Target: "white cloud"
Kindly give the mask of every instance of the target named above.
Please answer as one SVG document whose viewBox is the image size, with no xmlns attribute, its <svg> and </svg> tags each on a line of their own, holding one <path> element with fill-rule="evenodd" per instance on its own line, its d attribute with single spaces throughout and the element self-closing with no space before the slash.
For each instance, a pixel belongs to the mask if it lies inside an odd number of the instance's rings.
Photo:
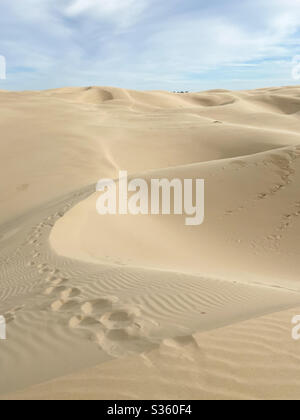
<svg viewBox="0 0 300 420">
<path fill-rule="evenodd" d="M 282 58 L 289 59 L 295 54 L 300 46 L 296 41 L 296 34 L 300 27 L 300 0 L 256 0 L 252 1 L 244 0 L 235 9 L 235 15 L 228 12 L 225 7 L 217 13 L 215 8 L 203 13 L 186 14 L 169 19 L 163 26 L 147 39 L 147 49 L 140 58 L 140 65 L 147 63 L 152 71 L 179 72 L 203 72 L 229 65 L 242 66 L 248 65 L 252 62 Z M 231 5 L 235 5 L 236 1 L 231 1 Z M 256 15 L 260 17 L 255 20 Z"/>
<path fill-rule="evenodd" d="M 250 79 L 277 80 L 290 77 L 289 64 L 278 67 L 278 62 L 291 63 L 293 56 L 299 54 L 300 0 L 212 0 L 208 1 L 200 0 L 129 0 L 3 0 L 0 18 L 0 53 L 8 58 L 8 78 L 4 87 L 17 88 L 52 87 L 64 85 L 74 85 L 105 84 L 136 88 L 180 88 L 179 84 L 207 83 L 207 85 L 223 83 L 222 73 L 237 80 L 245 79 L 245 85 Z M 24 72 L 24 67 L 32 68 L 32 72 Z"/>
<path fill-rule="evenodd" d="M 129 26 L 136 22 L 136 21 L 149 4 L 149 1 L 145 0 L 72 0 L 63 11 L 68 17 L 77 17 L 81 15 L 87 15 L 91 18 L 96 19 L 100 19 L 103 21 L 112 21 L 123 27 Z"/>
</svg>

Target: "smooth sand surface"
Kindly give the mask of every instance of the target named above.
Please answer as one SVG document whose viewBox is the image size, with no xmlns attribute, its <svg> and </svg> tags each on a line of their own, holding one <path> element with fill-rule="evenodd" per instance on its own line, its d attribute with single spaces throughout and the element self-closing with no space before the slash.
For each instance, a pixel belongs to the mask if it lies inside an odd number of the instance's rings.
<svg viewBox="0 0 300 420">
<path fill-rule="evenodd" d="M 277 88 L 238 92 L 220 90 L 182 95 L 163 92 L 139 92 L 113 88 L 69 88 L 39 92 L 0 92 L 0 101 L 3 111 L 0 116 L 0 154 L 2 173 L 0 184 L 0 313 L 6 317 L 8 339 L 0 342 L 0 398 L 40 399 L 113 398 L 237 399 L 300 398 L 300 343 L 292 339 L 292 318 L 300 313 L 299 253 L 300 213 L 300 87 Z M 96 211 L 96 182 L 103 177 L 117 178 L 119 170 L 127 170 L 131 177 L 154 178 L 205 178 L 205 223 L 197 227 L 186 227 L 182 216 L 99 216 Z"/>
</svg>

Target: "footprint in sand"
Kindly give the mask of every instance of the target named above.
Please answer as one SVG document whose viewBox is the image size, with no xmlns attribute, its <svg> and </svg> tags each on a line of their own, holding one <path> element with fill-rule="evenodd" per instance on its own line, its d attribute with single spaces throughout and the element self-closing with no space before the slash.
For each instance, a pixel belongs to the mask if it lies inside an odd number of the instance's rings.
<svg viewBox="0 0 300 420">
<path fill-rule="evenodd" d="M 117 303 L 118 303 L 118 298 L 114 296 L 110 297 L 106 297 L 97 299 L 90 301 L 85 302 L 81 307 L 82 314 L 87 315 L 95 314 L 98 315 L 110 309 Z"/>
<path fill-rule="evenodd" d="M 63 279 L 58 279 L 53 282 L 57 282 L 58 286 L 51 286 L 45 291 L 45 295 L 54 296 L 58 298 L 51 304 L 51 310 L 55 312 L 62 311 L 68 312 L 71 311 L 77 311 L 80 306 L 80 300 L 76 299 L 81 293 L 80 289 L 77 288 L 67 287 L 58 282 L 63 282 Z"/>
<path fill-rule="evenodd" d="M 56 286 L 63 285 L 67 284 L 69 281 L 69 279 L 65 277 L 61 277 L 54 275 L 50 274 L 46 279 L 46 283 L 48 283 L 52 286 Z"/>
<path fill-rule="evenodd" d="M 39 246 L 38 239 L 30 239 L 27 244 L 32 245 L 34 245 Z"/>
<path fill-rule="evenodd" d="M 25 307 L 23 306 L 19 306 L 21 307 L 16 307 L 5 313 L 3 315 L 7 324 L 8 324 L 14 321 L 18 312 L 22 310 Z"/>
<path fill-rule="evenodd" d="M 39 274 L 43 274 L 51 272 L 51 267 L 49 267 L 49 265 L 45 263 L 41 264 L 40 264 L 37 266 Z"/>
<path fill-rule="evenodd" d="M 147 328 L 145 328 L 146 323 L 141 317 L 140 309 L 136 307 L 126 307 L 114 309 L 119 299 L 113 296 L 86 302 L 81 305 L 81 313 L 72 317 L 69 322 L 69 327 L 83 332 L 88 339 L 94 342 L 104 351 L 108 354 L 114 356 L 121 356 L 142 351 L 153 346 L 147 336 Z"/>
<path fill-rule="evenodd" d="M 125 308 L 118 310 L 114 311 L 105 313 L 101 318 L 101 323 L 108 329 L 115 330 L 115 329 L 131 327 L 129 326 L 134 325 L 135 320 L 140 317 L 140 310 L 137 308 Z"/>
<path fill-rule="evenodd" d="M 114 304 L 118 303 L 118 298 L 113 296 L 111 297 L 106 297 L 85 302 L 81 304 L 80 310 L 80 314 L 76 315 L 70 319 L 69 324 L 70 328 L 75 328 L 94 325 L 102 325 L 101 320 L 102 315 L 107 311 L 112 309 Z"/>
<path fill-rule="evenodd" d="M 51 310 L 54 312 L 72 312 L 77 311 L 80 306 L 80 301 L 76 299 L 68 299 L 66 300 L 62 298 L 55 301 L 51 304 Z"/>
<path fill-rule="evenodd" d="M 99 331 L 94 333 L 92 340 L 104 351 L 108 354 L 114 357 L 121 357 L 129 355 L 143 352 L 152 348 L 154 344 L 150 340 L 148 335 L 144 333 L 138 324 L 134 323 L 126 327 L 110 329 L 104 328 Z"/>
</svg>

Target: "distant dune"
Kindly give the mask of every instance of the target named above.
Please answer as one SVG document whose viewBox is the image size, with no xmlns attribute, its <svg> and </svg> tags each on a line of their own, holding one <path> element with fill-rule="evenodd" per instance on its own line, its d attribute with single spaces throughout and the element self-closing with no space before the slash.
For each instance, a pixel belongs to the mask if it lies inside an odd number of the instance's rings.
<svg viewBox="0 0 300 420">
<path fill-rule="evenodd" d="M 300 343 L 291 339 L 292 317 L 300 313 L 300 194 L 300 87 L 285 87 L 236 92 L 221 90 L 183 94 L 158 91 L 143 92 L 107 87 L 83 88 L 67 88 L 37 92 L 0 92 L 1 165 L 0 196 L 0 312 L 7 320 L 8 339 L 0 342 L 0 398 L 52 398 L 56 399 L 93 398 L 187 398 L 213 399 L 300 398 Z M 205 179 L 205 221 L 200 227 L 186 227 L 182 216 L 99 216 L 96 211 L 96 183 L 101 178 L 117 178 L 120 170 L 127 170 L 131 177 L 154 178 Z"/>
</svg>

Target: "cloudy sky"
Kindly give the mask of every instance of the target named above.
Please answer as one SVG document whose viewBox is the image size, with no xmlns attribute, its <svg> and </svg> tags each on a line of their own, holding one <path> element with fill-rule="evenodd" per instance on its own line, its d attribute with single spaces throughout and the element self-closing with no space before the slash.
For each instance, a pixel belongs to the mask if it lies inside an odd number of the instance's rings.
<svg viewBox="0 0 300 420">
<path fill-rule="evenodd" d="M 0 81 L 0 89 L 42 89 L 69 86 L 109 85 L 136 89 L 199 90 L 219 88 L 234 89 L 244 89 L 269 86 L 300 84 L 292 75 L 292 68 L 300 57 L 300 0 L 4 0 L 0 0 L 0 55 L 5 56 L 7 65 L 7 79 Z"/>
</svg>

